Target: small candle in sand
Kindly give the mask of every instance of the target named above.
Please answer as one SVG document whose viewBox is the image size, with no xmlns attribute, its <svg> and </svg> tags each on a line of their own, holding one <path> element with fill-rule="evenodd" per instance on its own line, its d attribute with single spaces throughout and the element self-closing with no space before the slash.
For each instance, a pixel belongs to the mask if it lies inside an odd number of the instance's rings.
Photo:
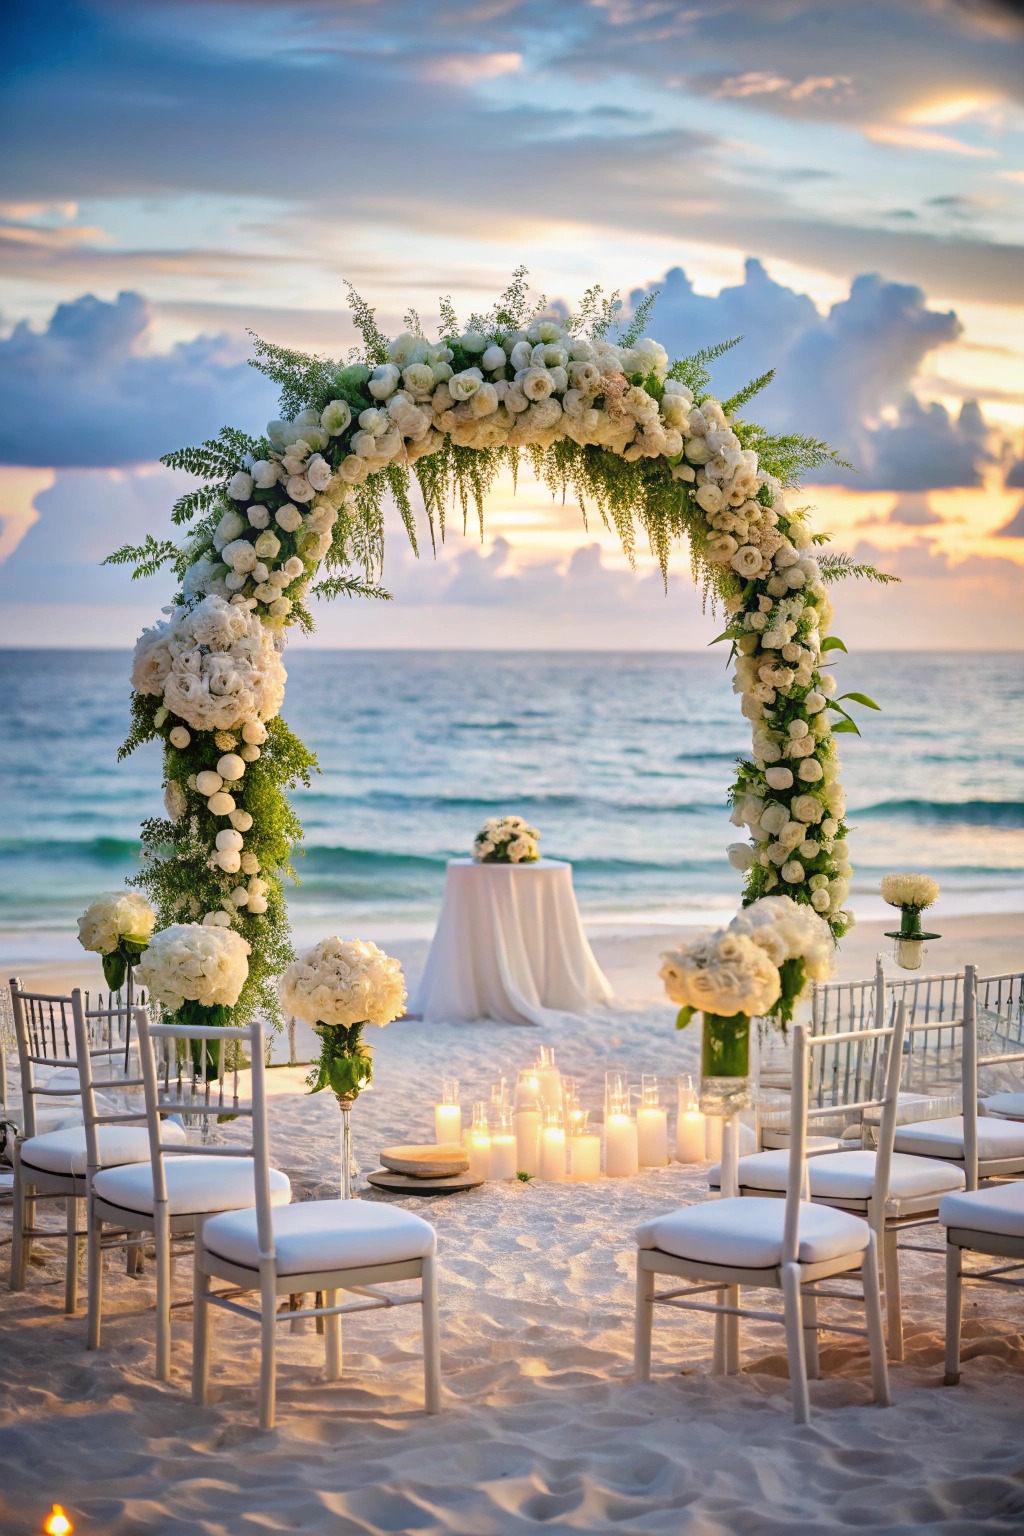
<svg viewBox="0 0 1024 1536">
<path fill-rule="evenodd" d="M 445 1079 L 442 1086 L 442 1101 L 435 1105 L 435 1140 L 438 1144 L 445 1143 L 462 1144 L 462 1113 L 459 1101 L 459 1084 L 457 1079 Z"/>
<path fill-rule="evenodd" d="M 488 1118 L 488 1107 L 487 1102 L 481 1101 L 473 1104 L 473 1119 L 466 1143 L 470 1176 L 488 1179 L 491 1173 L 491 1139 Z"/>
<path fill-rule="evenodd" d="M 681 1074 L 678 1078 L 678 1115 L 676 1129 L 675 1157 L 678 1162 L 687 1164 L 700 1162 L 705 1159 L 705 1118 L 699 1111 L 692 1078 L 689 1074 Z"/>
<path fill-rule="evenodd" d="M 490 1177 L 494 1180 L 510 1180 L 515 1178 L 518 1170 L 518 1152 L 512 1107 L 503 1103 L 494 1114 L 494 1122 L 492 1126 L 490 1149 Z"/>
<path fill-rule="evenodd" d="M 545 1114 L 545 1122 L 541 1131 L 540 1154 L 540 1178 L 549 1181 L 560 1181 L 566 1178 L 566 1156 L 565 1133 L 561 1109 L 549 1108 Z"/>
<path fill-rule="evenodd" d="M 628 1103 L 615 1096 L 610 1101 L 610 1109 L 605 1121 L 605 1173 L 613 1177 L 627 1177 L 637 1174 L 639 1165 L 637 1125 L 628 1112 Z"/>
<path fill-rule="evenodd" d="M 642 1101 L 637 1114 L 638 1158 L 641 1167 L 665 1167 L 669 1161 L 668 1146 L 667 1109 L 660 1107 L 658 1081 L 656 1076 L 644 1074 L 642 1078 Z"/>
<path fill-rule="evenodd" d="M 589 1129 L 589 1111 L 579 1109 L 578 1104 L 572 1109 L 569 1142 L 569 1175 L 571 1180 L 583 1182 L 597 1180 L 600 1176 L 600 1137 Z"/>
</svg>

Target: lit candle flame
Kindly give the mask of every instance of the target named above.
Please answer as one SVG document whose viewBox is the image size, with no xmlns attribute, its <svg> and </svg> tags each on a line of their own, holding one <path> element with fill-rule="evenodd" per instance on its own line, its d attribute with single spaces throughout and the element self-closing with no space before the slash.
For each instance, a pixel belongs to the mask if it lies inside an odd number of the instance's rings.
<svg viewBox="0 0 1024 1536">
<path fill-rule="evenodd" d="M 55 1504 L 44 1525 L 45 1536 L 70 1536 L 73 1531 L 72 1523 L 65 1514 L 61 1505 Z"/>
</svg>

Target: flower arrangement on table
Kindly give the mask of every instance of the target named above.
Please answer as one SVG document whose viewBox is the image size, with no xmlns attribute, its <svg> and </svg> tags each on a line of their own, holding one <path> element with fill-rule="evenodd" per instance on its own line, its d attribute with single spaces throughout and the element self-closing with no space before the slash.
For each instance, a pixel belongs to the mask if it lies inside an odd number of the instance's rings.
<svg viewBox="0 0 1024 1536">
<path fill-rule="evenodd" d="M 117 892 L 102 893 L 91 902 L 78 920 L 79 942 L 86 951 L 100 953 L 105 981 L 113 992 L 119 991 L 147 948 L 156 922 L 156 915 L 146 898 L 138 891 L 123 889 Z"/>
<path fill-rule="evenodd" d="M 785 896 L 760 899 L 741 911 L 728 927 L 664 953 L 660 973 L 669 999 L 681 1005 L 675 1026 L 685 1028 L 698 1011 L 703 1012 L 701 1106 L 703 1113 L 729 1114 L 749 1103 L 749 1026 L 752 1017 L 773 1017 L 784 1027 L 792 1017 L 794 1005 L 811 980 L 824 980 L 831 972 L 835 943 L 829 926 L 810 909 Z"/>
<path fill-rule="evenodd" d="M 922 930 L 920 914 L 934 903 L 941 890 L 935 879 L 922 874 L 894 874 L 883 877 L 880 883 L 880 893 L 887 903 L 901 910 L 902 915 L 900 931 L 885 934 L 894 939 L 894 951 L 898 964 L 904 969 L 919 969 L 922 962 L 925 941 L 941 937 L 936 933 L 927 933 Z"/>
<path fill-rule="evenodd" d="M 506 863 L 525 863 L 536 862 L 540 856 L 538 841 L 541 833 L 518 816 L 490 817 L 474 840 L 474 858 L 479 862 Z"/>
<path fill-rule="evenodd" d="M 320 1054 L 307 1081 L 311 1092 L 318 1092 L 329 1086 L 339 1100 L 353 1101 L 372 1079 L 372 1056 L 361 1034 L 366 1025 L 384 1026 L 403 1014 L 407 995 L 401 965 L 371 942 L 327 937 L 304 953 L 286 969 L 279 984 L 283 1010 L 311 1025 L 321 1041 Z"/>
</svg>

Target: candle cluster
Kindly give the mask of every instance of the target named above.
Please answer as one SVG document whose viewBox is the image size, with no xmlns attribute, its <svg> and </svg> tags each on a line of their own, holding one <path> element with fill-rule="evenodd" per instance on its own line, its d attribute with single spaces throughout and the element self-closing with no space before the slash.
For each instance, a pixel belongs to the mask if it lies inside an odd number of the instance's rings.
<svg viewBox="0 0 1024 1536">
<path fill-rule="evenodd" d="M 598 1126 L 591 1124 L 591 1111 L 582 1107 L 576 1082 L 558 1069 L 553 1048 L 541 1046 L 536 1063 L 519 1071 L 511 1095 L 505 1077 L 491 1087 L 489 1100 L 473 1101 L 469 1124 L 464 1126 L 458 1080 L 448 1079 L 443 1082 L 441 1101 L 434 1106 L 436 1142 L 463 1145 L 472 1175 L 487 1180 L 539 1179 L 545 1182 L 592 1182 L 604 1175 L 629 1178 L 644 1168 L 664 1167 L 670 1163 L 669 1112 L 665 1096 L 668 1080 L 644 1073 L 638 1090 L 624 1072 L 606 1072 L 603 1139 Z M 684 1164 L 721 1156 L 721 1121 L 700 1114 L 691 1077 L 679 1077 L 675 1159 Z"/>
</svg>

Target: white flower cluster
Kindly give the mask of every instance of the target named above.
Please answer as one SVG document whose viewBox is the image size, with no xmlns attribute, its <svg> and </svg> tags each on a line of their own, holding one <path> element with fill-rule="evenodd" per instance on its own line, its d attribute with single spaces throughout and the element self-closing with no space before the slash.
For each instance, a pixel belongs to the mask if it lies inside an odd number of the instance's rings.
<svg viewBox="0 0 1024 1536">
<path fill-rule="evenodd" d="M 517 816 L 505 816 L 498 818 L 489 818 L 474 840 L 474 857 L 479 862 L 507 862 L 514 863 L 535 862 L 539 857 L 539 831 Z"/>
<path fill-rule="evenodd" d="M 746 935 L 762 948 L 778 968 L 788 960 L 801 959 L 806 980 L 826 981 L 833 972 L 835 943 L 829 925 L 807 905 L 798 903 L 786 896 L 769 896 L 756 901 L 741 911 L 729 925 L 729 931 Z"/>
<path fill-rule="evenodd" d="M 283 700 L 286 673 L 273 635 L 265 629 L 259 616 L 242 606 L 232 605 L 221 596 L 209 595 L 195 607 L 177 609 L 170 620 L 144 630 L 135 648 L 131 679 L 137 693 L 162 696 L 166 709 L 199 731 L 226 731 L 276 716 Z"/>
<path fill-rule="evenodd" d="M 895 907 L 921 910 L 933 904 L 940 893 L 940 888 L 937 882 L 929 876 L 921 874 L 889 874 L 880 881 L 880 891 L 883 898 L 887 903 Z"/>
<path fill-rule="evenodd" d="M 723 929 L 663 954 L 659 975 L 671 1000 L 679 1005 L 726 1017 L 741 1013 L 751 1017 L 766 1014 L 778 1000 L 781 990 L 779 971 L 763 947 L 745 934 Z"/>
<path fill-rule="evenodd" d="M 92 901 L 78 920 L 79 942 L 85 950 L 107 955 L 115 950 L 123 938 L 146 939 L 152 933 L 156 919 L 154 911 L 144 896 L 135 890 L 125 889 L 119 891 L 103 893 Z"/>
<path fill-rule="evenodd" d="M 333 936 L 324 939 L 303 954 L 284 971 L 280 983 L 280 998 L 285 1011 L 311 1025 L 320 1024 L 349 1027 L 360 1022 L 383 1026 L 403 1014 L 407 994 L 401 965 L 370 941 L 346 940 Z"/>
<path fill-rule="evenodd" d="M 197 923 L 180 923 L 171 925 L 155 934 L 136 968 L 138 977 L 152 997 L 172 1011 L 178 1010 L 186 999 L 206 1006 L 223 1005 L 231 1008 L 236 1003 L 247 978 L 250 946 L 240 935 L 225 927 L 201 925 Z"/>
</svg>

